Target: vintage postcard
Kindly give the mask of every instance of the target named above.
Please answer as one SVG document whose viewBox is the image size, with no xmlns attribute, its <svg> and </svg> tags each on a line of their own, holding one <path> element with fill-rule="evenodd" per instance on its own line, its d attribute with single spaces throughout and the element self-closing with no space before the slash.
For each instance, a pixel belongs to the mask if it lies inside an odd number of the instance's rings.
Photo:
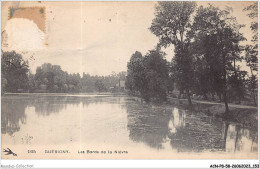
<svg viewBox="0 0 260 169">
<path fill-rule="evenodd" d="M 184 1 L 118 2 L 42 1 L 6 1 L 1 3 L 1 159 L 8 159 L 258 159 L 258 9 L 258 1 Z M 258 168 L 257 164 L 249 167 Z"/>
</svg>

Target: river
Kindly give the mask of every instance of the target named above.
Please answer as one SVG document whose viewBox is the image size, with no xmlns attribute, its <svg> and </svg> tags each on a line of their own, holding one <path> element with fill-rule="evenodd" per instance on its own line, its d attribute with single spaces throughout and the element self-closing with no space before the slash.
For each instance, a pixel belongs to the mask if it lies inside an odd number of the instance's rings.
<svg viewBox="0 0 260 169">
<path fill-rule="evenodd" d="M 121 153 L 127 152 L 130 158 L 151 158 L 162 157 L 165 153 L 165 158 L 177 158 L 177 156 L 167 155 L 170 152 L 185 154 L 208 153 L 212 154 L 217 153 L 221 159 L 221 154 L 232 154 L 232 157 L 238 158 L 237 154 L 243 154 L 252 158 L 257 158 L 258 143 L 257 136 L 257 131 L 250 130 L 249 128 L 244 128 L 242 124 L 237 124 L 205 114 L 192 112 L 169 105 L 155 105 L 143 103 L 139 98 L 127 96 L 114 96 L 110 94 L 97 95 L 93 94 L 68 95 L 64 94 L 8 94 L 2 97 L 2 115 L 1 124 L 2 148 L 7 147 L 15 149 L 19 152 L 18 156 L 22 158 L 56 158 L 57 156 L 46 154 L 46 150 L 59 149 L 65 149 L 70 151 L 70 156 L 60 155 L 60 158 L 71 158 L 75 159 L 84 158 L 104 158 L 99 154 L 96 156 L 88 154 L 83 156 L 80 152 L 88 150 L 95 152 L 110 149 L 111 151 L 120 150 Z M 106 158 L 127 158 L 127 155 L 123 156 L 103 156 Z M 28 150 L 34 150 L 38 152 L 32 155 Z M 154 152 L 155 156 L 149 156 L 150 152 Z M 179 156 L 179 158 L 190 158 L 186 156 Z M 7 157 L 2 154 L 3 159 Z"/>
</svg>

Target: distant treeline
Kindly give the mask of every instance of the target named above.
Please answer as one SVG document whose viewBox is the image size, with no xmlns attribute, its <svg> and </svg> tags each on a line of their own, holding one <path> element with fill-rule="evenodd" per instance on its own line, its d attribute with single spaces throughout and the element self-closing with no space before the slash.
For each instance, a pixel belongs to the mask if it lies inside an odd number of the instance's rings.
<svg viewBox="0 0 260 169">
<path fill-rule="evenodd" d="M 138 51 L 133 54 L 130 59 L 127 66 L 127 76 L 125 72 L 108 76 L 91 76 L 84 73 L 82 77 L 78 74 L 69 74 L 63 71 L 60 66 L 54 65 L 47 63 L 37 68 L 36 74 L 29 73 L 28 63 L 22 59 L 21 55 L 14 52 L 2 52 L 2 91 L 15 92 L 25 90 L 32 92 L 80 92 L 107 91 L 118 87 L 117 83 L 126 79 L 126 86 L 131 93 L 142 97 L 147 101 L 166 101 L 168 94 L 174 90 L 179 90 L 179 97 L 188 99 L 190 106 L 192 106 L 192 96 L 202 96 L 206 99 L 210 98 L 225 102 L 226 112 L 229 112 L 228 102 L 240 102 L 245 100 L 257 105 L 258 61 L 258 25 L 257 20 L 251 23 L 252 40 L 248 42 L 240 30 L 244 25 L 238 23 L 235 17 L 231 15 L 233 9 L 229 7 L 221 9 L 212 5 L 197 7 L 196 2 L 180 1 L 173 1 L 171 2 L 158 2 L 155 8 L 155 16 L 149 29 L 154 34 L 159 38 L 159 42 L 155 49 L 150 51 L 144 56 Z M 257 2 L 243 9 L 251 19 L 257 18 L 258 13 Z M 161 47 L 167 47 L 171 45 L 174 45 L 174 55 L 171 62 L 167 62 L 165 58 L 165 53 L 161 52 Z M 250 71 L 241 70 L 240 62 L 244 62 Z M 246 40 L 247 45 L 240 45 Z"/>
<path fill-rule="evenodd" d="M 71 93 L 88 92 L 92 92 L 121 91 L 119 84 L 121 80 L 121 83 L 125 82 L 126 72 L 114 73 L 108 76 L 92 76 L 88 74 L 83 73 L 82 78 L 79 73 L 75 74 L 70 74 L 67 72 L 62 70 L 59 65 L 53 65 L 49 63 L 45 63 L 41 66 L 36 68 L 36 73 L 32 74 L 29 70 L 28 62 L 24 61 L 21 55 L 16 53 L 14 51 L 10 52 L 2 52 L 2 92 L 38 92 L 61 93 Z"/>
<path fill-rule="evenodd" d="M 172 2 L 158 2 L 155 8 L 155 16 L 149 29 L 154 34 L 159 38 L 159 42 L 155 50 L 151 50 L 144 56 L 138 51 L 134 53 L 128 63 L 127 78 L 126 84 L 132 93 L 140 94 L 146 100 L 167 100 L 166 93 L 173 87 L 172 84 L 179 90 L 181 95 L 185 95 L 192 107 L 191 96 L 204 96 L 205 100 L 210 96 L 214 100 L 217 98 L 225 103 L 226 112 L 229 112 L 228 102 L 235 101 L 239 103 L 243 100 L 249 100 L 257 105 L 257 85 L 258 41 L 258 33 L 257 20 L 251 23 L 250 27 L 253 35 L 252 40 L 248 41 L 248 45 L 241 46 L 241 42 L 246 41 L 245 37 L 240 33 L 240 29 L 245 26 L 238 23 L 235 17 L 231 15 L 232 11 L 231 7 L 220 9 L 212 5 L 197 7 L 196 2 L 178 1 Z M 174 54 L 171 63 L 167 63 L 164 57 L 164 53 L 159 49 L 174 45 Z M 255 3 L 243 9 L 251 19 L 257 18 L 258 10 L 256 1 Z M 245 62 L 251 72 L 242 71 L 239 63 Z"/>
</svg>

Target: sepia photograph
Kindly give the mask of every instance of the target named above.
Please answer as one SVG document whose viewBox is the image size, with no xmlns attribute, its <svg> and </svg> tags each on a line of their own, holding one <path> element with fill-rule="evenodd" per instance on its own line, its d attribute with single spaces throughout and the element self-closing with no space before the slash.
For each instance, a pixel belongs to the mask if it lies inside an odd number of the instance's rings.
<svg viewBox="0 0 260 169">
<path fill-rule="evenodd" d="M 103 1 L 1 1 L 1 159 L 25 160 L 74 159 L 151 160 L 162 159 L 166 160 L 247 159 L 258 160 L 258 1 Z M 258 164 L 246 167 L 259 168 Z"/>
</svg>

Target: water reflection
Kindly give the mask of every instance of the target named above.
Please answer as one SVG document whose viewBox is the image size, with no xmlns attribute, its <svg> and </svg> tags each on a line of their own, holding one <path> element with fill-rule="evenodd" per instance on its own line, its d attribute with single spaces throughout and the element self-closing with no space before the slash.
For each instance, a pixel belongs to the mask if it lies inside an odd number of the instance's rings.
<svg viewBox="0 0 260 169">
<path fill-rule="evenodd" d="M 40 125 L 38 127 L 45 136 L 50 135 L 51 141 L 58 144 L 65 140 L 76 141 L 83 139 L 87 142 L 91 141 L 110 142 L 118 142 L 125 145 L 133 143 L 143 143 L 152 148 L 160 150 L 166 149 L 181 152 L 223 151 L 228 152 L 257 152 L 257 131 L 247 129 L 240 124 L 236 124 L 219 119 L 200 113 L 194 113 L 176 108 L 171 106 L 158 106 L 145 104 L 139 99 L 135 99 L 131 97 L 102 96 L 92 97 L 66 96 L 13 96 L 11 95 L 2 97 L 2 134 L 7 134 L 11 136 L 16 132 L 20 132 L 21 126 L 28 126 L 32 127 L 36 125 L 31 121 L 37 121 Z M 58 136 L 57 132 L 61 133 L 66 130 L 66 135 Z M 39 139 L 39 142 L 44 142 L 44 140 Z M 37 135 L 40 139 L 42 134 Z M 44 126 L 48 125 L 48 130 Z M 79 130 L 83 131 L 80 135 Z M 27 122 L 32 124 L 26 124 Z"/>
<path fill-rule="evenodd" d="M 67 98 L 40 98 L 35 100 L 30 103 L 29 102 L 29 106 L 35 107 L 35 111 L 38 115 L 47 116 L 48 116 L 53 113 L 58 113 L 63 109 L 65 109 L 67 104 L 65 103 L 66 99 Z M 70 104 L 72 103 L 67 103 Z"/>
<path fill-rule="evenodd" d="M 130 138 L 134 141 L 145 143 L 151 147 L 161 149 L 169 148 L 177 151 L 178 152 L 189 152 L 218 151 L 233 152 L 237 151 L 244 152 L 257 152 L 257 131 L 253 131 L 245 128 L 239 124 L 232 124 L 201 113 L 193 113 L 175 108 L 159 107 L 154 106 L 154 107 L 142 105 L 137 101 L 137 102 L 127 105 L 128 121 L 128 128 L 130 132 Z"/>
<path fill-rule="evenodd" d="M 237 152 L 235 151 L 244 152 L 256 152 L 257 150 L 257 133 L 244 128 L 243 127 L 239 125 L 235 125 L 227 123 L 224 124 L 225 128 L 225 134 L 224 139 L 225 151 L 230 152 Z"/>
<path fill-rule="evenodd" d="M 62 111 L 67 109 L 67 106 L 71 105 L 75 106 L 75 109 L 79 108 L 80 103 L 83 107 L 87 107 L 90 104 L 100 104 L 109 103 L 118 104 L 124 107 L 124 99 L 121 97 L 109 97 L 109 98 L 105 96 L 101 97 L 98 94 L 95 98 L 92 94 L 91 97 L 81 97 L 73 95 L 67 96 L 63 95 L 59 96 L 41 95 L 10 95 L 3 96 L 1 100 L 2 104 L 1 113 L 2 117 L 1 121 L 2 133 L 4 134 L 8 133 L 10 135 L 20 130 L 20 126 L 26 123 L 26 108 L 33 107 L 36 114 L 40 116 L 48 116 L 52 114 L 56 114 Z"/>
<path fill-rule="evenodd" d="M 176 133 L 177 128 L 184 127 L 185 125 L 185 118 L 186 114 L 184 113 L 179 113 L 179 110 L 177 108 L 173 108 L 172 114 L 173 113 L 171 117 L 170 115 L 170 120 L 168 124 L 168 126 L 170 134 L 172 134 Z M 181 109 L 180 111 L 182 111 Z"/>
<path fill-rule="evenodd" d="M 22 101 L 13 100 L 5 101 L 2 100 L 1 111 L 1 130 L 3 134 L 9 133 L 7 134 L 12 135 L 14 133 L 20 130 L 20 125 L 26 123 L 26 119 L 25 110 L 27 105 Z"/>
<path fill-rule="evenodd" d="M 176 127 L 176 132 L 169 135 L 170 140 L 171 138 L 171 143 L 172 147 L 173 147 L 179 151 L 192 151 L 199 152 L 207 150 L 212 150 L 210 151 L 218 150 L 222 149 L 221 138 L 222 131 L 220 130 L 221 128 L 221 122 L 215 121 L 210 117 L 206 117 L 206 116 L 202 114 L 198 116 L 194 114 L 188 112 L 180 111 L 173 112 L 173 119 L 178 120 L 182 120 L 184 116 L 185 117 L 185 121 L 186 122 L 181 125 L 177 126 L 174 124 L 175 129 Z"/>
<path fill-rule="evenodd" d="M 137 107 L 134 103 L 133 105 L 132 103 L 127 105 L 128 120 L 128 124 L 127 126 L 130 132 L 129 136 L 131 140 L 135 141 L 136 142 L 143 142 L 150 146 L 154 148 L 162 148 L 162 143 L 163 141 L 166 137 L 168 133 L 168 124 L 170 117 L 171 109 L 163 107 L 153 107 L 147 106 Z"/>
</svg>

